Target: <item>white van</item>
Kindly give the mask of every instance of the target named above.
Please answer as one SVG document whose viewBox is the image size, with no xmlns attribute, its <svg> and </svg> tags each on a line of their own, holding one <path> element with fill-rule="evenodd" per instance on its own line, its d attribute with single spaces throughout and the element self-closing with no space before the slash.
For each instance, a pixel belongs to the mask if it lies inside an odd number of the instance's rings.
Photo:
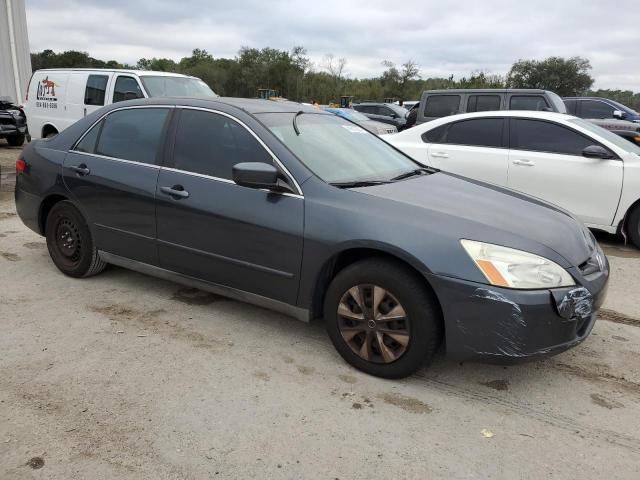
<svg viewBox="0 0 640 480">
<path fill-rule="evenodd" d="M 24 106 L 28 124 L 29 133 L 33 139 L 43 138 L 57 134 L 81 118 L 105 105 L 120 101 L 146 97 L 213 97 L 218 96 L 199 78 L 174 73 L 136 70 L 110 69 L 74 69 L 45 69 L 34 72 L 30 81 Z"/>
</svg>

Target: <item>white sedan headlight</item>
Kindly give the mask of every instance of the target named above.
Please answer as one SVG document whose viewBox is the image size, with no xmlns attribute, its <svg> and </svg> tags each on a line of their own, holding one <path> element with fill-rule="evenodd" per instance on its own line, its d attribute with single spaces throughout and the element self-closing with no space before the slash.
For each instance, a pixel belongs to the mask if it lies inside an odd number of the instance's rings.
<svg viewBox="0 0 640 480">
<path fill-rule="evenodd" d="M 484 275 L 490 284 L 502 287 L 518 289 L 544 289 L 571 286 L 575 285 L 575 281 L 567 271 L 555 263 L 543 257 L 530 253 L 493 244 L 463 239 L 460 243 Z"/>
</svg>

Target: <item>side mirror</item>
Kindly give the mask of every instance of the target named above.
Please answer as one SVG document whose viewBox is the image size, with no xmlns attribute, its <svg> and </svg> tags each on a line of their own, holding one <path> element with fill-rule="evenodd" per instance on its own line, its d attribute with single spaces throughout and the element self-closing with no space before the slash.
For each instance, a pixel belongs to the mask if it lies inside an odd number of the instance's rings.
<svg viewBox="0 0 640 480">
<path fill-rule="evenodd" d="M 612 116 L 614 117 L 612 118 L 622 119 L 626 116 L 625 115 L 623 111 L 619 110 L 614 110 Z"/>
<path fill-rule="evenodd" d="M 233 165 L 232 172 L 232 177 L 234 182 L 239 185 L 258 189 L 262 188 L 271 189 L 280 189 L 278 184 L 279 172 L 273 165 L 260 162 L 244 162 Z"/>
<path fill-rule="evenodd" d="M 611 159 L 616 158 L 610 151 L 603 147 L 599 145 L 591 145 L 582 150 L 582 156 L 588 158 L 607 159 Z"/>
</svg>

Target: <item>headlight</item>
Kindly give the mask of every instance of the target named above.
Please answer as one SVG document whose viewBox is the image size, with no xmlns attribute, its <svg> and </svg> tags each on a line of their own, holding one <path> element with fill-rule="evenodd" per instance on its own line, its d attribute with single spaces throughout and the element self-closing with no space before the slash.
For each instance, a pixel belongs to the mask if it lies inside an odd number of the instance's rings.
<svg viewBox="0 0 640 480">
<path fill-rule="evenodd" d="M 541 289 L 571 286 L 575 285 L 575 281 L 566 270 L 550 260 L 531 253 L 492 244 L 462 239 L 461 244 L 491 285 L 517 289 Z"/>
</svg>

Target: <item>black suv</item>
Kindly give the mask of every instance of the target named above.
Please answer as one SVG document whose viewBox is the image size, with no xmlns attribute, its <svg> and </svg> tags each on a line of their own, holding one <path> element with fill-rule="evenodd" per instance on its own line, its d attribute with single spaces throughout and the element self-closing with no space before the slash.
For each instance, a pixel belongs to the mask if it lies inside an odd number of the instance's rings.
<svg viewBox="0 0 640 480">
<path fill-rule="evenodd" d="M 23 145 L 27 132 L 26 116 L 22 108 L 16 105 L 7 97 L 0 97 L 0 138 L 5 138 L 10 146 L 19 146 Z"/>
<path fill-rule="evenodd" d="M 368 102 L 352 105 L 355 110 L 362 113 L 372 120 L 373 120 L 393 125 L 400 131 L 406 127 L 406 121 L 407 109 L 394 104 Z"/>
</svg>

